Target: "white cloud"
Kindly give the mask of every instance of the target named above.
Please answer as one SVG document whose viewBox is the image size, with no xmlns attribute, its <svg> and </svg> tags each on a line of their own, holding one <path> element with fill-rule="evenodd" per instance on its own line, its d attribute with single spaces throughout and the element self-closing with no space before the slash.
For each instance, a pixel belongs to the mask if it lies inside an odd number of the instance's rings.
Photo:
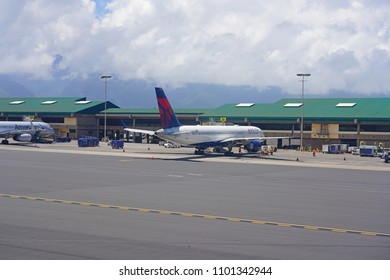
<svg viewBox="0 0 390 280">
<path fill-rule="evenodd" d="M 23 1 L 3 0 L 0 6 L 0 28 L 5 31 L 0 42 L 0 73 L 23 73 L 38 79 L 51 79 L 57 70 L 66 71 L 65 77 L 87 77 L 96 73 L 110 73 L 121 79 L 138 78 L 176 85 L 187 83 L 214 83 L 230 85 L 246 85 L 262 88 L 277 86 L 288 92 L 296 92 L 299 86 L 295 73 L 302 72 L 312 73 L 308 87 L 309 92 L 324 94 L 331 90 L 351 91 L 361 93 L 383 92 L 390 95 L 390 18 L 388 14 L 390 3 L 386 1 L 353 0 L 315 1 L 297 0 L 293 1 L 231 0 L 222 1 L 148 0 L 114 0 L 96 3 L 91 0 L 77 0 L 61 1 L 39 0 Z M 53 70 L 53 64 L 59 54 L 61 58 Z"/>
</svg>

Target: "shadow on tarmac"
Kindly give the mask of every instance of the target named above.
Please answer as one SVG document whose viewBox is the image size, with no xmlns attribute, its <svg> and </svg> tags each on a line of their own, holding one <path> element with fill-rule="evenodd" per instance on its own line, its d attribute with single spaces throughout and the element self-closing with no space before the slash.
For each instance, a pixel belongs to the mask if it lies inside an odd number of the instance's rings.
<svg viewBox="0 0 390 280">
<path fill-rule="evenodd" d="M 235 160 L 246 159 L 244 158 L 253 159 L 265 160 L 274 161 L 285 161 L 292 162 L 296 160 L 282 158 L 278 158 L 270 156 L 260 156 L 256 154 L 252 154 L 242 153 L 241 154 L 235 153 L 231 155 L 227 156 L 223 154 L 209 153 L 207 153 L 203 155 L 190 155 L 183 157 L 183 153 L 170 153 L 170 155 L 175 154 L 182 157 L 176 158 L 159 158 L 160 160 L 169 161 L 184 161 L 199 162 L 203 162 L 202 159 L 213 158 L 227 158 Z M 163 155 L 163 152 L 158 154 Z"/>
</svg>

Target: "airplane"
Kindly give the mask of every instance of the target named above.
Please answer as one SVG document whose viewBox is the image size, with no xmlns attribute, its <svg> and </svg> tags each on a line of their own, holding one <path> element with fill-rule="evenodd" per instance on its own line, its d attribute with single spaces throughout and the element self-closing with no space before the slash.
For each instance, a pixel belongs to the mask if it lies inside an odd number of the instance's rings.
<svg viewBox="0 0 390 280">
<path fill-rule="evenodd" d="M 38 137 L 45 137 L 50 136 L 54 134 L 54 129 L 48 124 L 44 122 L 22 121 L 0 121 L 0 137 L 5 139 L 0 143 L 5 144 L 9 144 L 8 138 L 11 138 L 16 141 L 21 142 L 31 142 Z"/>
<path fill-rule="evenodd" d="M 124 130 L 134 133 L 141 133 L 159 137 L 164 140 L 183 146 L 194 147 L 196 155 L 202 155 L 206 149 L 210 147 L 214 148 L 214 152 L 224 152 L 225 155 L 232 155 L 232 148 L 236 146 L 243 146 L 245 150 L 250 153 L 255 153 L 260 150 L 263 142 L 270 139 L 275 139 L 290 138 L 292 137 L 266 137 L 260 128 L 253 126 L 241 126 L 237 125 L 229 126 L 212 126 L 190 125 L 182 125 L 177 118 L 162 88 L 156 87 L 155 90 L 159 109 L 161 124 L 162 128 L 156 131 L 145 130 L 141 129 L 136 129 L 124 127 Z M 227 147 L 227 151 L 223 148 Z"/>
</svg>

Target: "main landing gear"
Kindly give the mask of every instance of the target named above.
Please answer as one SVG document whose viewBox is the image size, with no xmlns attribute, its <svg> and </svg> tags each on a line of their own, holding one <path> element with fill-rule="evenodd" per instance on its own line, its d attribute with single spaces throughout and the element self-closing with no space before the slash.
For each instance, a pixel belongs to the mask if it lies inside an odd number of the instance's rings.
<svg viewBox="0 0 390 280">
<path fill-rule="evenodd" d="M 1 141 L 1 144 L 6 145 L 10 144 L 8 143 L 10 142 L 6 139 L 5 139 Z"/>
<path fill-rule="evenodd" d="M 226 156 L 234 156 L 234 152 L 232 151 L 233 147 L 233 145 L 229 145 L 227 146 L 227 150 L 222 146 L 217 146 L 213 148 L 213 152 L 216 153 L 222 153 Z M 205 153 L 205 148 L 196 148 L 194 152 L 195 155 L 204 155 Z"/>
<path fill-rule="evenodd" d="M 204 149 L 202 149 L 196 148 L 194 152 L 195 155 L 204 155 Z"/>
<path fill-rule="evenodd" d="M 227 147 L 228 149 L 229 150 L 225 152 L 224 155 L 227 156 L 233 156 L 234 154 L 234 152 L 232 152 L 233 147 L 233 143 L 229 143 Z"/>
</svg>

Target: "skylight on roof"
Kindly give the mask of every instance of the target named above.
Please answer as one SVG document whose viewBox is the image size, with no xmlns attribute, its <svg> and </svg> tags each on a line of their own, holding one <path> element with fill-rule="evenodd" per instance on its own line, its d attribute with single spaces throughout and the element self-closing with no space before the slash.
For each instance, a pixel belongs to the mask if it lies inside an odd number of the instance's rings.
<svg viewBox="0 0 390 280">
<path fill-rule="evenodd" d="M 282 106 L 284 107 L 293 108 L 297 108 L 302 106 L 304 104 L 302 103 L 287 103 Z"/>
<path fill-rule="evenodd" d="M 93 101 L 86 100 L 84 101 L 76 101 L 75 104 L 78 105 L 83 105 L 91 103 Z"/>
<path fill-rule="evenodd" d="M 236 105 L 234 106 L 236 107 L 250 107 L 254 105 L 256 103 L 240 103 Z"/>
<path fill-rule="evenodd" d="M 17 100 L 15 101 L 9 102 L 10 105 L 19 105 L 24 103 L 26 102 L 21 100 Z"/>
<path fill-rule="evenodd" d="M 338 107 L 353 107 L 357 104 L 355 103 L 339 103 L 335 106 Z"/>
<path fill-rule="evenodd" d="M 51 105 L 56 103 L 58 102 L 53 100 L 53 101 L 48 100 L 50 101 L 44 101 L 40 103 L 43 105 Z"/>
</svg>

